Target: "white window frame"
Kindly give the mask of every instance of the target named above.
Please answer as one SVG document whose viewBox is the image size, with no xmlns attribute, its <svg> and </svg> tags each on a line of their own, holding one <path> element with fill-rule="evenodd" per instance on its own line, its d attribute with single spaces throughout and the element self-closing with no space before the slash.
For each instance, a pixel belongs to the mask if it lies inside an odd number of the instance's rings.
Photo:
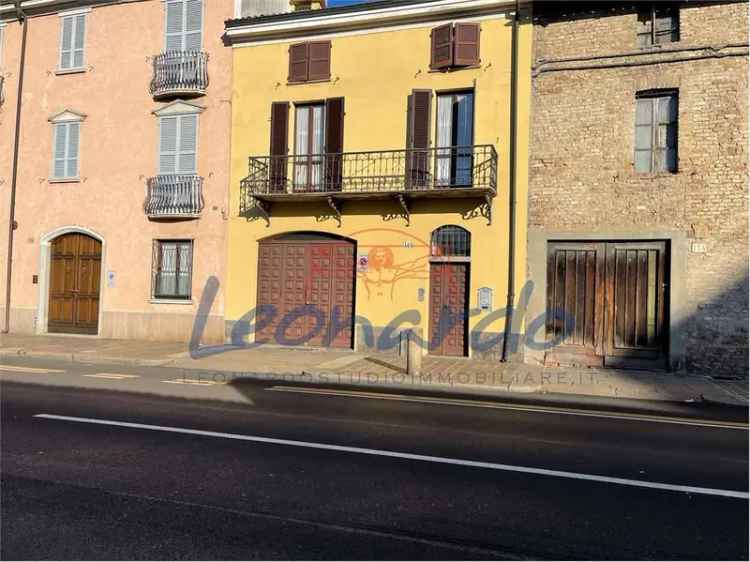
<svg viewBox="0 0 750 562">
<path fill-rule="evenodd" d="M 164 52 L 167 52 L 168 46 L 168 5 L 171 4 L 179 3 L 183 5 L 183 21 L 182 44 L 182 51 L 184 51 L 185 34 L 184 29 L 186 18 L 185 12 L 187 3 L 186 0 L 162 0 L 164 5 L 163 44 L 163 48 Z M 200 32 L 201 38 L 199 50 L 204 50 L 206 13 L 206 0 L 201 0 L 201 27 Z"/>
<path fill-rule="evenodd" d="M 73 73 L 85 71 L 87 62 L 86 47 L 89 23 L 88 13 L 91 11 L 91 8 L 72 10 L 58 13 L 60 20 L 59 31 L 58 54 L 57 74 Z M 82 49 L 83 59 L 81 66 L 72 66 L 65 68 L 62 67 L 64 27 L 66 19 L 72 18 L 71 43 L 71 65 L 73 65 L 75 57 L 75 39 L 77 23 L 77 17 L 84 16 L 84 22 L 83 45 Z"/>
<path fill-rule="evenodd" d="M 194 239 L 190 238 L 156 238 L 152 240 L 151 293 L 150 302 L 154 304 L 192 304 L 193 300 L 193 281 L 195 261 L 195 250 L 196 244 Z M 162 296 L 157 296 L 157 288 L 159 279 L 157 263 L 153 260 L 161 260 L 162 245 L 171 243 L 178 244 L 190 243 L 190 265 L 188 287 L 189 294 L 185 297 L 180 297 L 175 294 L 171 296 L 166 295 Z M 179 270 L 175 270 L 175 286 L 177 289 L 179 281 L 178 278 Z"/>
<path fill-rule="evenodd" d="M 87 116 L 70 110 L 66 110 L 48 119 L 52 126 L 52 154 L 49 178 L 49 183 L 66 183 L 79 182 L 81 177 L 81 162 L 83 130 L 82 124 Z M 69 125 L 78 125 L 78 152 L 76 156 L 77 168 L 77 175 L 71 176 L 66 174 L 59 177 L 55 175 L 56 152 L 56 143 L 59 126 L 66 126 L 65 157 L 65 167 L 67 172 L 67 162 L 69 159 Z"/>
</svg>

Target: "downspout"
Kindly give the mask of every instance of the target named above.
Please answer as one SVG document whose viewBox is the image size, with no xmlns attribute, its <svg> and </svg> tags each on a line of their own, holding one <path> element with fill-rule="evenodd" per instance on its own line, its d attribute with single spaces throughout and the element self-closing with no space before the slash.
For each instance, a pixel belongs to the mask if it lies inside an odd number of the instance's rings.
<svg viewBox="0 0 750 562">
<path fill-rule="evenodd" d="M 8 233 L 8 244 L 6 270 L 6 287 L 4 327 L 1 333 L 8 333 L 10 329 L 10 311 L 14 232 L 16 228 L 15 217 L 15 205 L 18 175 L 18 164 L 20 148 L 20 135 L 22 100 L 25 64 L 28 23 L 27 17 L 21 8 L 21 0 L 16 0 L 15 8 L 18 19 L 23 27 L 20 60 L 19 77 L 17 93 L 15 132 L 11 190 L 10 195 Z"/>
<path fill-rule="evenodd" d="M 517 73 L 518 50 L 519 0 L 516 0 L 512 28 L 510 100 L 510 136 L 511 142 L 509 148 L 509 222 L 508 245 L 508 271 L 506 313 L 506 319 L 501 360 L 507 363 L 509 351 L 509 341 L 512 335 L 513 313 L 515 297 L 516 209 L 517 202 L 516 189 L 517 168 L 516 163 L 517 147 L 517 84 L 518 80 Z"/>
</svg>

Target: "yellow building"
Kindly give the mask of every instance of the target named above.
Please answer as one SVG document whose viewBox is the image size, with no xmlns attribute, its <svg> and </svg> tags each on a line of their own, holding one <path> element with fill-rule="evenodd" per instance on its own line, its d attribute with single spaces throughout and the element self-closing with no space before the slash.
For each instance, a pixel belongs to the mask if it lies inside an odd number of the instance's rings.
<svg viewBox="0 0 750 562">
<path fill-rule="evenodd" d="M 388 351 L 396 348 L 401 330 L 412 329 L 423 340 L 425 353 L 477 357 L 498 356 L 502 349 L 507 299 L 510 292 L 509 259 L 514 244 L 514 283 L 517 288 L 524 277 L 531 24 L 523 15 L 516 19 L 516 3 L 496 0 L 389 0 L 336 8 L 298 10 L 285 14 L 227 21 L 225 38 L 233 48 L 232 144 L 227 282 L 227 338 L 244 341 Z"/>
</svg>

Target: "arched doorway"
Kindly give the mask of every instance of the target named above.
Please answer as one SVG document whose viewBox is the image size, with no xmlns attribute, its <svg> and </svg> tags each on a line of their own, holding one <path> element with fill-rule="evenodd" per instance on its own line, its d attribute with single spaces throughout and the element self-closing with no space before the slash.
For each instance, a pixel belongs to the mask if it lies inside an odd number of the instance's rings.
<svg viewBox="0 0 750 562">
<path fill-rule="evenodd" d="M 47 320 L 47 331 L 51 333 L 98 334 L 102 248 L 102 242 L 82 232 L 67 232 L 50 241 L 50 257 Z"/>
<path fill-rule="evenodd" d="M 433 231 L 431 239 L 430 276 L 430 340 L 429 347 L 432 354 L 450 356 L 466 356 L 468 348 L 468 298 L 471 248 L 471 237 L 468 231 L 458 226 L 447 225 Z"/>
<path fill-rule="evenodd" d="M 298 345 L 324 347 L 351 348 L 353 344 L 355 272 L 356 243 L 350 239 L 318 232 L 294 232 L 268 238 L 259 242 L 257 309 L 258 307 L 256 342 L 284 345 Z"/>
</svg>

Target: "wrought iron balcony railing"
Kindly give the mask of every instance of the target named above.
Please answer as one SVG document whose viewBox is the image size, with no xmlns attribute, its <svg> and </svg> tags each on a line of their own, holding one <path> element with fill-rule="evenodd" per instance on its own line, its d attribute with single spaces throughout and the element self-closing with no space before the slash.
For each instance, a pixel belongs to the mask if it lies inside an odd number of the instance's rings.
<svg viewBox="0 0 750 562">
<path fill-rule="evenodd" d="M 147 185 L 147 196 L 144 205 L 144 211 L 149 218 L 181 218 L 198 217 L 203 209 L 204 203 L 202 192 L 203 178 L 196 175 L 159 175 L 148 179 Z"/>
<path fill-rule="evenodd" d="M 205 93 L 209 83 L 208 70 L 207 71 L 208 54 L 201 51 L 168 51 L 153 58 L 153 77 L 150 84 L 150 93 L 155 97 L 163 97 L 173 95 L 201 95 Z"/>
<path fill-rule="evenodd" d="M 316 193 L 321 194 L 364 194 L 438 192 L 459 188 L 496 192 L 497 179 L 497 154 L 493 145 L 477 145 L 447 148 L 356 152 L 332 154 L 249 157 L 249 174 L 241 183 L 244 198 L 260 195 L 272 195 Z"/>
<path fill-rule="evenodd" d="M 263 156 L 249 158 L 249 174 L 241 183 L 240 211 L 244 215 L 259 207 L 266 218 L 270 218 L 270 207 L 273 202 L 288 200 L 326 200 L 341 220 L 341 202 L 348 199 L 382 198 L 395 197 L 409 215 L 408 203 L 411 199 L 429 197 L 483 197 L 490 208 L 489 199 L 497 193 L 497 152 L 492 144 L 428 149 L 409 149 L 309 155 Z"/>
</svg>

